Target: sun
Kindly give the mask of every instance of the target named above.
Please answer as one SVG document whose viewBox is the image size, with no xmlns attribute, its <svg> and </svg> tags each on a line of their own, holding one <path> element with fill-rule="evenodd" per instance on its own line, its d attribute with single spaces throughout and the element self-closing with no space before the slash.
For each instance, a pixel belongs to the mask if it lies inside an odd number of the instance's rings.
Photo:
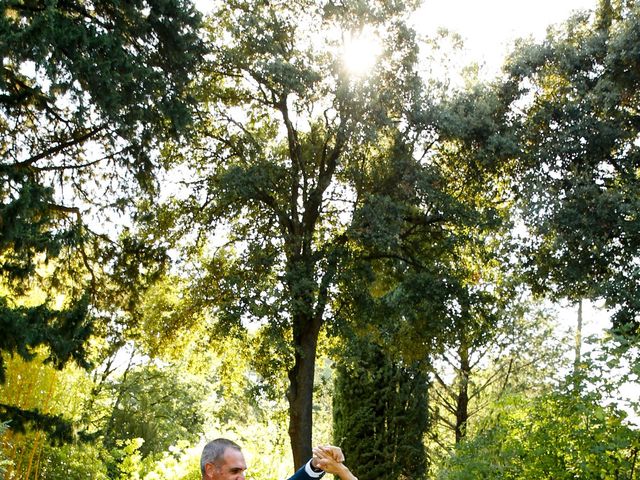
<svg viewBox="0 0 640 480">
<path fill-rule="evenodd" d="M 357 33 L 350 33 L 346 35 L 343 46 L 342 59 L 343 64 L 347 72 L 352 76 L 357 77 L 361 77 L 367 74 L 374 68 L 382 49 L 380 38 L 376 34 L 371 28 L 366 27 Z"/>
</svg>

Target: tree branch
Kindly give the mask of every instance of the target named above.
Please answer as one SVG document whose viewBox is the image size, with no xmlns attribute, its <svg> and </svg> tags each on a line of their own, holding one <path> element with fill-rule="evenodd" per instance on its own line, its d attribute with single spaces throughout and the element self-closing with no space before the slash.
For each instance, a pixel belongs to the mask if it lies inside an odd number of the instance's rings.
<svg viewBox="0 0 640 480">
<path fill-rule="evenodd" d="M 61 152 L 66 149 L 84 142 L 102 130 L 106 129 L 107 125 L 106 124 L 85 132 L 77 136 L 73 137 L 69 140 L 58 144 L 46 150 L 23 161 L 17 163 L 13 165 L 14 167 L 25 168 L 42 159 Z"/>
</svg>

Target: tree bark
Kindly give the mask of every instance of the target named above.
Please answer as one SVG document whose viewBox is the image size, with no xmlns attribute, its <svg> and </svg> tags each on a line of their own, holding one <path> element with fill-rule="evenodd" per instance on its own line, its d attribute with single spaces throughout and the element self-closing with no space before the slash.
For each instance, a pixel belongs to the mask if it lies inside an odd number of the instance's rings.
<svg viewBox="0 0 640 480">
<path fill-rule="evenodd" d="M 574 369 L 574 373 L 577 374 L 580 368 L 581 360 L 582 335 L 583 323 L 583 303 L 582 299 L 578 300 L 577 319 L 577 323 L 575 335 L 575 348 Z"/>
<path fill-rule="evenodd" d="M 469 380 L 471 371 L 469 359 L 469 349 L 465 340 L 461 341 L 459 349 L 460 368 L 459 375 L 459 384 L 456 405 L 455 441 L 457 445 L 466 437 L 466 430 L 469 414 L 468 415 L 469 395 L 468 391 L 469 385 Z"/>
<path fill-rule="evenodd" d="M 294 344 L 296 348 L 294 355 L 294 364 L 288 373 L 290 386 L 287 395 L 289 405 L 289 433 L 295 469 L 299 468 L 311 458 L 313 389 L 317 343 L 321 320 L 317 317 L 300 316 L 294 319 Z"/>
</svg>

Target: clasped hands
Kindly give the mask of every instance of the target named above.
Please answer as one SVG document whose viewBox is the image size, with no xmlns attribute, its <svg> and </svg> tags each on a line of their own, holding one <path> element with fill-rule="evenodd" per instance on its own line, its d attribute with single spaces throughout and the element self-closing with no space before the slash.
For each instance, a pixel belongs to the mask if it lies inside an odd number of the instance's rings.
<svg viewBox="0 0 640 480">
<path fill-rule="evenodd" d="M 314 467 L 319 468 L 327 472 L 338 476 L 342 480 L 357 480 L 357 479 L 344 464 L 345 457 L 341 449 L 335 446 L 326 445 L 313 448 L 313 454 L 312 463 Z"/>
</svg>

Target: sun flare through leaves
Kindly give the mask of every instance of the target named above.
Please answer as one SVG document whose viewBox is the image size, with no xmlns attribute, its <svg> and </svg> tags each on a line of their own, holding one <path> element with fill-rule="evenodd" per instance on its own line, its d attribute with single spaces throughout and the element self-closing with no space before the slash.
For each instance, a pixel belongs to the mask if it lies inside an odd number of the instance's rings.
<svg viewBox="0 0 640 480">
<path fill-rule="evenodd" d="M 343 66 L 350 76 L 357 77 L 362 77 L 368 74 L 373 70 L 382 50 L 381 40 L 373 29 L 366 27 L 359 32 L 351 32 L 346 34 L 342 54 L 342 58 Z"/>
</svg>

